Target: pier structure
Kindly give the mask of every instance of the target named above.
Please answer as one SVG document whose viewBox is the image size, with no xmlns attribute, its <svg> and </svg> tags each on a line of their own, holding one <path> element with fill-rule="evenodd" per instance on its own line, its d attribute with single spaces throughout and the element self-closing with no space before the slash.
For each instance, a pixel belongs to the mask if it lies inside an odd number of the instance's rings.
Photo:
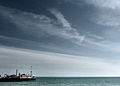
<svg viewBox="0 0 120 86">
<path fill-rule="evenodd" d="M 4 74 L 4 76 L 1 76 L 0 74 L 0 82 L 14 81 L 23 81 L 36 80 L 36 76 L 35 78 L 32 74 L 32 65 L 31 67 L 30 74 L 28 74 L 30 75 L 24 74 L 19 73 L 18 75 L 18 69 L 16 69 L 16 74 L 12 75 Z"/>
</svg>

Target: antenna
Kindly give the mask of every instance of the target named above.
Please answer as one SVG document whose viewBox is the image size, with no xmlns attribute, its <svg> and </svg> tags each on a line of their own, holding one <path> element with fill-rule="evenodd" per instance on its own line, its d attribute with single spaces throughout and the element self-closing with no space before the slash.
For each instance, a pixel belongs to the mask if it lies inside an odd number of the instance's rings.
<svg viewBox="0 0 120 86">
<path fill-rule="evenodd" d="M 31 69 L 30 74 L 32 78 L 32 67 L 31 65 Z"/>
</svg>

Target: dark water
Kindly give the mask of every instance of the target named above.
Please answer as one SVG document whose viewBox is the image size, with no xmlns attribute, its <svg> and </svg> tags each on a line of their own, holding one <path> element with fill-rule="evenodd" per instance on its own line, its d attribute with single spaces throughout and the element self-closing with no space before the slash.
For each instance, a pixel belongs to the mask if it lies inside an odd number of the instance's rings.
<svg viewBox="0 0 120 86">
<path fill-rule="evenodd" d="M 37 78 L 37 79 L 36 81 L 32 81 L 18 82 L 0 82 L 0 86 L 120 86 L 120 78 L 112 78 L 114 77 L 108 78 L 97 78 L 99 77 L 95 78 L 96 77 L 92 78 L 88 77 L 90 78 Z"/>
</svg>

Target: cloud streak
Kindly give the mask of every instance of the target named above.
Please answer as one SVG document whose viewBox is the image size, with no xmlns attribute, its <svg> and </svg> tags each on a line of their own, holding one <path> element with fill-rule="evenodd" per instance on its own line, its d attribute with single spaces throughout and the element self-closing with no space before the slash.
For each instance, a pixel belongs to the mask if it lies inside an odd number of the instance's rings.
<svg viewBox="0 0 120 86">
<path fill-rule="evenodd" d="M 106 41 L 106 40 L 102 38 L 103 39 L 100 39 L 101 37 L 98 38 L 98 36 L 93 36 L 95 37 L 88 35 L 90 34 L 81 36 L 80 33 L 78 33 L 77 29 L 72 27 L 70 23 L 68 21 L 63 15 L 61 12 L 55 9 L 49 9 L 50 13 L 54 15 L 53 16 L 57 19 L 56 20 L 47 16 L 43 15 L 35 14 L 36 13 L 25 12 L 18 10 L 14 9 L 1 6 L 0 7 L 0 14 L 4 16 L 4 17 L 9 19 L 9 21 L 18 26 L 22 30 L 28 34 L 29 34 L 36 37 L 41 38 L 46 36 L 49 35 L 60 37 L 67 40 L 71 41 L 71 42 L 80 46 L 86 47 L 90 48 L 101 49 L 101 47 L 107 50 L 107 51 L 112 50 L 109 45 L 110 45 L 109 41 Z M 99 40 L 101 41 L 97 41 L 97 39 Z M 44 32 L 46 33 L 43 33 Z"/>
<path fill-rule="evenodd" d="M 82 45 L 83 47 L 82 43 L 85 42 L 89 44 L 91 44 L 97 46 L 101 46 L 104 44 L 100 44 L 95 41 L 92 40 L 92 38 L 87 37 L 87 39 L 85 35 L 81 36 L 80 33 L 77 32 L 77 29 L 72 27 L 70 23 L 66 20 L 62 13 L 55 9 L 49 9 L 50 12 L 55 16 L 57 20 L 53 19 L 51 19 L 51 18 L 44 15 L 40 15 L 33 13 L 28 12 L 24 12 L 14 9 L 4 7 L 0 7 L 1 11 L 0 13 L 4 15 L 4 17 L 8 17 L 11 22 L 15 24 L 23 30 L 24 31 L 29 33 L 27 34 L 30 34 L 34 36 L 39 37 L 45 36 L 47 35 L 40 32 L 43 31 L 44 31 L 49 34 L 52 35 L 56 36 L 69 40 L 74 43 L 80 46 Z"/>
<path fill-rule="evenodd" d="M 62 14 L 62 13 L 55 9 L 49 9 L 50 12 L 56 17 L 58 22 L 62 24 L 64 30 L 62 34 L 68 37 L 69 38 L 73 39 L 77 39 L 78 41 L 82 43 L 83 40 L 84 42 L 85 36 L 80 36 L 80 32 L 79 34 L 76 29 L 71 26 L 71 25 L 65 18 Z"/>
<path fill-rule="evenodd" d="M 27 31 L 29 33 L 33 35 L 40 36 L 41 36 L 40 33 L 41 29 L 42 30 L 46 32 L 51 35 L 55 35 L 66 39 L 71 39 L 69 40 L 76 39 L 74 40 L 82 42 L 84 40 L 84 36 L 80 36 L 78 32 L 77 33 L 76 29 L 72 28 L 70 24 L 69 23 L 60 12 L 54 9 L 51 9 L 50 11 L 57 19 L 57 20 L 56 22 L 53 18 L 52 20 L 51 18 L 44 15 L 40 15 L 32 13 L 26 12 L 17 11 L 17 12 L 16 11 L 15 9 L 5 8 L 7 7 L 1 7 L 2 11 L 0 12 L 4 15 L 6 16 L 4 17 L 9 17 L 10 21 L 11 21 L 15 24 L 19 26 L 23 31 Z M 13 12 L 11 11 L 16 12 L 17 13 L 15 13 L 11 13 Z"/>
</svg>

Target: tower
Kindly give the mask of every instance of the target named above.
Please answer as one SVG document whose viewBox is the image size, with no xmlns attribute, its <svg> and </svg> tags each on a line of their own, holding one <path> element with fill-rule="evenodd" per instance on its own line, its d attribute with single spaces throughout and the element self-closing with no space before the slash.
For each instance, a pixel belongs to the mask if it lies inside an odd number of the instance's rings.
<svg viewBox="0 0 120 86">
<path fill-rule="evenodd" d="M 32 78 L 32 65 L 31 67 L 30 75 Z"/>
<path fill-rule="evenodd" d="M 18 74 L 18 70 L 16 68 L 16 77 Z"/>
</svg>

